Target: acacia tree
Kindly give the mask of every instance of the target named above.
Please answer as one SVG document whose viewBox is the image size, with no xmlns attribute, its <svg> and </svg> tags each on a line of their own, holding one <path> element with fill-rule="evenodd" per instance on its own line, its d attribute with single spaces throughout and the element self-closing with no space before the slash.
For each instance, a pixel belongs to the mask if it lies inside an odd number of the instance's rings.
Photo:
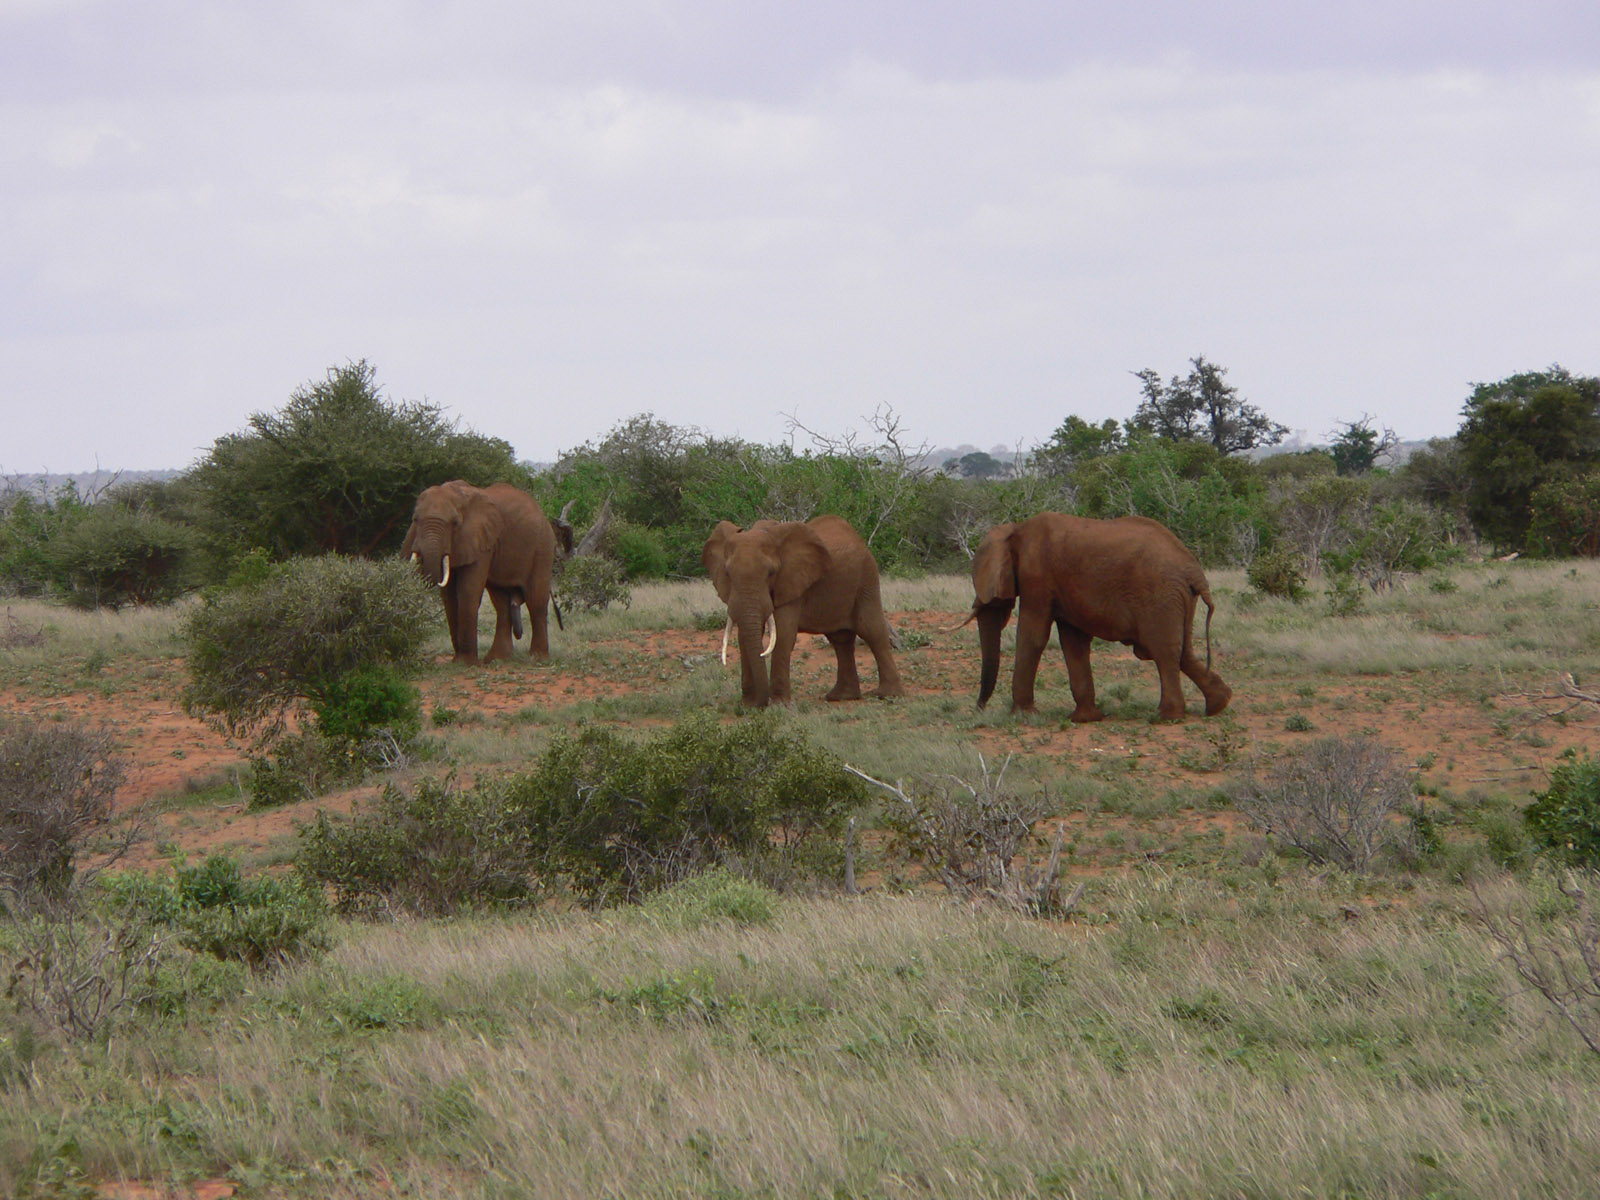
<svg viewBox="0 0 1600 1200">
<path fill-rule="evenodd" d="M 1476 384 L 1463 409 L 1464 421 L 1456 436 L 1468 485 L 1466 504 L 1468 515 L 1479 532 L 1502 548 L 1528 549 L 1535 494 L 1548 485 L 1585 474 L 1600 463 L 1600 377 L 1576 377 L 1557 364 L 1545 371 L 1521 373 L 1491 384 Z"/>
<path fill-rule="evenodd" d="M 1381 432 L 1372 426 L 1372 418 L 1364 413 L 1357 421 L 1343 422 L 1338 433 L 1333 435 L 1329 451 L 1339 475 L 1361 475 L 1370 472 L 1376 464 L 1378 458 L 1392 451 L 1399 441 L 1398 436 L 1392 429 L 1384 428 Z"/>
<path fill-rule="evenodd" d="M 1204 359 L 1203 355 L 1191 359 L 1191 372 L 1185 377 L 1174 376 L 1164 385 L 1155 369 L 1147 368 L 1134 374 L 1140 380 L 1144 397 L 1130 423 L 1163 438 L 1180 441 L 1209 441 L 1220 453 L 1229 454 L 1279 443 L 1288 432 L 1288 427 L 1272 421 L 1258 408 L 1240 399 L 1237 388 L 1225 381 L 1226 369 Z"/>
<path fill-rule="evenodd" d="M 481 487 L 497 481 L 525 481 L 507 442 L 460 429 L 429 403 L 390 403 L 380 391 L 373 366 L 362 360 L 329 369 L 324 379 L 297 387 L 282 411 L 251 415 L 248 431 L 221 437 L 192 473 L 202 517 L 212 538 L 229 547 L 264 547 L 276 558 L 329 552 L 366 557 L 399 548 L 416 496 L 426 487 L 458 477 Z"/>
</svg>

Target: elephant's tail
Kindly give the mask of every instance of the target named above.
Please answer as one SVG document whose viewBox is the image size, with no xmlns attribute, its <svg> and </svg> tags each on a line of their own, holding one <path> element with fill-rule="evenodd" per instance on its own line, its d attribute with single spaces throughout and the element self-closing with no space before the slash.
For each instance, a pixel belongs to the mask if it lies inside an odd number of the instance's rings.
<svg viewBox="0 0 1600 1200">
<path fill-rule="evenodd" d="M 1208 671 L 1212 665 L 1212 657 L 1210 628 L 1211 620 L 1215 607 L 1209 589 L 1199 591 L 1200 598 L 1204 600 L 1207 607 L 1206 628 L 1207 657 L 1206 664 Z"/>
<path fill-rule="evenodd" d="M 564 624 L 560 608 L 553 595 L 550 602 L 558 624 L 558 629 L 564 632 Z"/>
</svg>

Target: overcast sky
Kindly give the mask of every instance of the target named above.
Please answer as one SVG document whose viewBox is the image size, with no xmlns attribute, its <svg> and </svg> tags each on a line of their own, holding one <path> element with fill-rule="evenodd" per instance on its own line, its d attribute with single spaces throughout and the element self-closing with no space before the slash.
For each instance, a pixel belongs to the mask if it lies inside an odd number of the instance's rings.
<svg viewBox="0 0 1600 1200">
<path fill-rule="evenodd" d="M 466 427 L 510 440 L 520 458 L 547 461 L 640 411 L 724 436 L 781 442 L 790 416 L 826 434 L 860 431 L 887 404 L 916 442 L 1031 445 L 1071 414 L 1095 421 L 1132 415 L 1141 367 L 1182 374 L 1196 353 L 1223 365 L 1245 398 L 1313 441 L 1366 414 L 1408 439 L 1453 433 L 1470 383 L 1551 365 L 1600 374 L 1600 5 L 1593 0 L 1421 0 L 1134 2 L 895 0 L 371 0 L 0 0 L 0 472 L 180 467 L 335 364 L 366 357 L 392 400 L 431 400 Z"/>
</svg>

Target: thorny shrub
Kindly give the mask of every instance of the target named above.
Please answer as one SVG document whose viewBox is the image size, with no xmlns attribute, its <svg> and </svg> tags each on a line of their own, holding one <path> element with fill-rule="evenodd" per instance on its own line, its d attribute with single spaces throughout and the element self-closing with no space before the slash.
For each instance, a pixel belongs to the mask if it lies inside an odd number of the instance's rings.
<svg viewBox="0 0 1600 1200">
<path fill-rule="evenodd" d="M 65 901 L 77 880 L 77 859 L 96 832 L 107 826 L 113 801 L 125 773 L 124 761 L 115 753 L 110 733 L 75 724 L 40 725 L 9 722 L 0 725 L 0 891 L 6 904 L 25 908 Z M 136 827 L 130 824 L 108 850 L 125 849 Z"/>
<path fill-rule="evenodd" d="M 1058 904 L 1058 850 L 1052 850 L 1044 866 L 1035 870 L 1025 852 L 1040 844 L 1033 827 L 1049 811 L 1043 795 L 1025 797 L 1008 788 L 1004 781 L 1010 758 L 993 775 L 980 755 L 980 775 L 975 781 L 953 776 L 922 776 L 911 782 L 892 785 L 857 772 L 861 777 L 894 797 L 885 819 L 902 854 L 932 871 L 951 894 L 971 899 L 994 899 L 1022 911 L 1041 913 L 1054 911 Z"/>
<path fill-rule="evenodd" d="M 1393 818 L 1405 808 L 1415 792 L 1412 776 L 1392 750 L 1371 738 L 1358 736 L 1325 738 L 1262 769 L 1254 761 L 1226 789 L 1234 802 L 1255 825 L 1271 836 L 1280 837 L 1318 863 L 1331 863 L 1349 870 L 1364 870 L 1380 850 L 1396 841 L 1400 830 Z"/>
<path fill-rule="evenodd" d="M 1592 1052 L 1600 1054 L 1600 873 L 1590 869 L 1533 872 L 1525 885 L 1508 877 L 1502 888 L 1491 890 L 1473 881 L 1471 910 L 1517 976 L 1569 1026 Z"/>
</svg>

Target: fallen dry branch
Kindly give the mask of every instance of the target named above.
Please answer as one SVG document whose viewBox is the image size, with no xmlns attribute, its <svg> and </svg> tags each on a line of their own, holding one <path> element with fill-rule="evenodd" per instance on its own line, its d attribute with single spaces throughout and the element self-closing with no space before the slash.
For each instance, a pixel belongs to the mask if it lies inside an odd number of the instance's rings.
<svg viewBox="0 0 1600 1200">
<path fill-rule="evenodd" d="M 1600 710 L 1600 691 L 1579 689 L 1572 672 L 1564 672 L 1559 676 L 1557 689 L 1534 692 L 1524 690 L 1506 693 L 1506 696 L 1539 704 L 1554 702 L 1562 705 L 1558 709 L 1538 709 L 1534 720 L 1552 719 L 1588 705 Z"/>
</svg>

